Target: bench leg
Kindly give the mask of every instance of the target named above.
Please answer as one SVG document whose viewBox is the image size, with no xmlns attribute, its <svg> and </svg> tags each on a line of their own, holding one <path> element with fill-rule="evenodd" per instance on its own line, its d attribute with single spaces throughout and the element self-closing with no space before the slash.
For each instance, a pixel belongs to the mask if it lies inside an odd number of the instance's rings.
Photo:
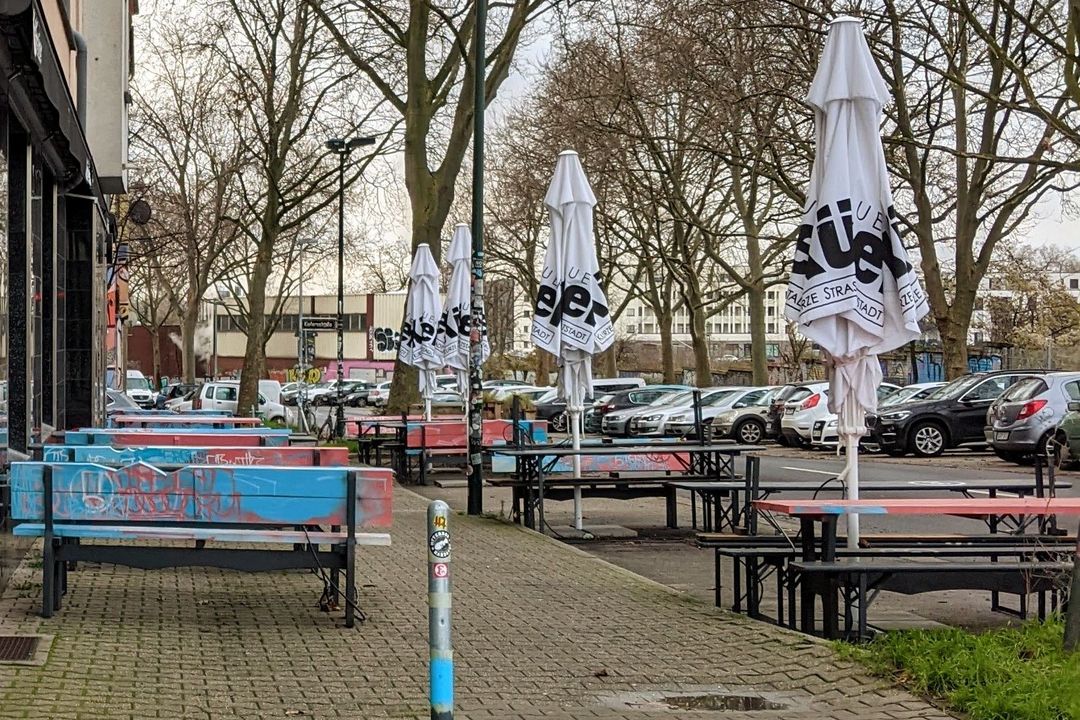
<svg viewBox="0 0 1080 720">
<path fill-rule="evenodd" d="M 51 538 L 47 538 L 44 545 L 42 575 L 43 582 L 42 593 L 42 617 L 49 618 L 53 616 L 55 597 L 55 590 L 54 585 L 56 576 L 55 561 L 55 551 Z"/>
<path fill-rule="evenodd" d="M 742 560 L 736 556 L 733 560 L 733 586 L 734 600 L 732 608 L 734 612 L 740 613 L 742 609 L 741 594 L 742 596 L 741 568 L 740 564 Z"/>
<path fill-rule="evenodd" d="M 351 544 L 346 544 L 346 562 L 345 613 L 345 625 L 348 629 L 354 627 L 354 615 L 357 598 L 355 579 L 355 547 Z"/>
<path fill-rule="evenodd" d="M 714 551 L 714 574 L 715 578 L 714 597 L 714 604 L 717 608 L 722 606 L 722 560 L 718 549 Z"/>
<path fill-rule="evenodd" d="M 666 487 L 666 501 L 667 527 L 670 529 L 676 529 L 678 526 L 677 509 L 677 495 L 676 488 L 672 486 Z"/>
</svg>

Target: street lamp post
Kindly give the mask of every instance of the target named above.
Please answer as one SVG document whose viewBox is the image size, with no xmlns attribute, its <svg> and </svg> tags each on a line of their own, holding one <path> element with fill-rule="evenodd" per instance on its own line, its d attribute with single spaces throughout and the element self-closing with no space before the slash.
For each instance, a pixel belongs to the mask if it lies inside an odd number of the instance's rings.
<svg viewBox="0 0 1080 720">
<path fill-rule="evenodd" d="M 335 437 L 344 438 L 344 407 L 343 403 L 344 365 L 344 287 L 343 276 L 344 254 L 344 187 L 345 165 L 348 155 L 355 149 L 362 146 L 371 145 L 376 142 L 376 137 L 360 137 L 358 138 L 333 138 L 326 141 L 325 146 L 339 157 L 339 185 L 338 202 L 339 206 L 338 229 L 338 267 L 337 312 L 337 407 Z"/>
</svg>

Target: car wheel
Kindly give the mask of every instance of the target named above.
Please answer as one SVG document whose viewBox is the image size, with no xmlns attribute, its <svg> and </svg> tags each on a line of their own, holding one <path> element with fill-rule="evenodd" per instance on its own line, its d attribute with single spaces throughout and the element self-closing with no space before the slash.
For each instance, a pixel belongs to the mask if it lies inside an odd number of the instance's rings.
<svg viewBox="0 0 1080 720">
<path fill-rule="evenodd" d="M 556 432 L 565 432 L 568 427 L 568 417 L 565 412 L 561 412 L 550 418 L 549 422 L 552 430 Z"/>
<path fill-rule="evenodd" d="M 285 424 L 286 420 L 284 417 L 279 415 L 280 416 L 275 416 L 270 419 L 270 422 L 274 423 Z"/>
<path fill-rule="evenodd" d="M 1054 430 L 1049 430 L 1041 437 L 1037 446 L 1037 453 L 1040 457 L 1047 458 L 1052 458 L 1055 456 L 1056 442 L 1054 435 Z"/>
<path fill-rule="evenodd" d="M 916 424 L 912 429 L 909 436 L 909 450 L 919 457 L 927 458 L 940 456 L 946 448 L 946 436 L 944 431 L 938 423 L 930 421 L 925 421 Z"/>
<path fill-rule="evenodd" d="M 1031 456 L 1026 453 L 1015 451 L 1007 451 L 994 448 L 994 452 L 997 457 L 1005 461 L 1020 465 L 1030 464 L 1031 460 Z"/>
<path fill-rule="evenodd" d="M 752 419 L 747 419 L 736 426 L 733 434 L 737 440 L 745 444 L 751 445 L 760 443 L 764 436 L 764 425 L 760 421 Z"/>
</svg>

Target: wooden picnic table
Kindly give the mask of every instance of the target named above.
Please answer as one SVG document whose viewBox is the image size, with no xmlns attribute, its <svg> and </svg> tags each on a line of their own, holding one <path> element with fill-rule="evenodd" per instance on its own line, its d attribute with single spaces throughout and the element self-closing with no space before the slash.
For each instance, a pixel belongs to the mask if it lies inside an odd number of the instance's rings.
<svg viewBox="0 0 1080 720">
<path fill-rule="evenodd" d="M 757 533 L 757 517 L 752 501 L 768 499 L 772 495 L 787 492 L 806 492 L 810 493 L 845 492 L 847 487 L 831 478 L 825 482 L 811 481 L 760 481 L 758 473 L 747 473 L 743 481 L 695 482 L 672 481 L 674 488 L 691 491 L 692 503 L 692 526 L 696 529 L 696 496 L 700 495 L 702 502 L 703 532 L 717 532 L 726 524 L 733 529 L 742 517 L 750 535 Z M 914 492 L 937 491 L 957 493 L 971 499 L 976 492 L 986 492 L 991 499 L 997 497 L 999 493 L 1009 493 L 1024 497 L 1041 494 L 1044 488 L 1042 482 L 1036 477 L 1019 476 L 1005 479 L 945 480 L 918 479 L 912 480 L 864 480 L 859 484 L 862 490 L 868 492 Z M 1055 482 L 1054 489 L 1067 489 L 1072 487 L 1071 482 Z M 997 531 L 996 519 L 990 518 L 991 531 Z M 724 498 L 730 501 L 725 508 Z"/>
<path fill-rule="evenodd" d="M 917 498 L 838 500 L 758 500 L 753 503 L 757 510 L 782 514 L 800 519 L 800 565 L 807 567 L 815 562 L 823 567 L 837 561 L 837 520 L 842 515 L 949 516 L 984 519 L 1014 517 L 1020 529 L 1025 528 L 1024 518 L 1043 518 L 1053 515 L 1080 516 L 1080 498 L 1033 497 L 997 498 Z M 802 626 L 804 631 L 812 632 L 814 627 L 814 596 L 822 595 L 824 632 L 829 637 L 837 637 L 837 596 L 835 583 L 810 583 L 805 577 L 801 583 L 802 603 Z M 872 565 L 863 566 L 858 595 L 860 637 L 865 633 L 867 596 L 865 572 L 874 569 Z M 912 572 L 934 572 L 934 567 L 925 565 L 912 565 Z M 850 569 L 859 570 L 860 566 L 852 563 Z M 997 569 L 1007 569 L 999 563 Z M 820 533 L 815 532 L 820 524 Z"/>
<path fill-rule="evenodd" d="M 171 427 L 175 428 L 188 426 L 195 427 L 232 428 L 243 426 L 254 427 L 261 426 L 263 422 L 261 418 L 249 417 L 236 417 L 212 415 L 199 416 L 183 415 L 176 413 L 170 415 L 143 415 L 139 414 L 131 415 L 126 414 L 114 415 L 109 418 L 110 422 L 115 426 L 121 428 L 164 428 Z"/>
<path fill-rule="evenodd" d="M 763 446 L 728 443 L 703 444 L 676 441 L 659 443 L 586 445 L 578 448 L 562 445 L 535 445 L 524 447 L 509 447 L 498 449 L 496 454 L 512 458 L 517 462 L 514 477 L 514 506 L 524 501 L 524 512 L 521 516 L 526 525 L 536 529 L 537 515 L 541 532 L 545 525 L 544 510 L 545 482 L 556 482 L 561 485 L 636 485 L 655 484 L 660 492 L 670 496 L 675 490 L 665 486 L 672 471 L 704 480 L 736 480 L 735 459 L 741 455 L 763 450 Z M 549 477 L 558 460 L 573 457 L 583 458 L 613 458 L 606 466 L 602 463 L 597 469 L 607 475 L 591 475 L 580 478 L 568 478 L 564 473 L 557 478 Z M 665 476 L 637 477 L 623 477 L 622 473 L 648 472 L 662 466 Z M 672 523 L 671 511 L 674 505 L 669 496 L 668 509 L 668 525 Z"/>
</svg>

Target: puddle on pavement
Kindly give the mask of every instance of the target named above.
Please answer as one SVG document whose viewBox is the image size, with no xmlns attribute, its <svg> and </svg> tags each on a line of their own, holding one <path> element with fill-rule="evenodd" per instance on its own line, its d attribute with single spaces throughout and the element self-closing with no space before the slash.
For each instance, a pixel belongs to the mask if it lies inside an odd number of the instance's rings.
<svg viewBox="0 0 1080 720">
<path fill-rule="evenodd" d="M 706 694 L 702 695 L 687 695 L 663 696 L 659 701 L 674 710 L 725 711 L 750 712 L 788 709 L 787 705 L 769 700 L 759 696 L 716 694 Z"/>
</svg>

